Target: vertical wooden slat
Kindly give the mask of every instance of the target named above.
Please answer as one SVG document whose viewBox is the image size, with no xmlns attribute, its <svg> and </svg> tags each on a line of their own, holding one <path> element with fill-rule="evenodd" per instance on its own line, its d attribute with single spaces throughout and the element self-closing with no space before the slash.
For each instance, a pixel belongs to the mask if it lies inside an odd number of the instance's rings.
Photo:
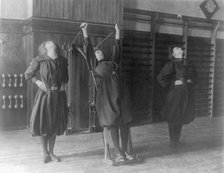
<svg viewBox="0 0 224 173">
<path fill-rule="evenodd" d="M 51 16 L 51 18 L 59 18 L 60 20 L 61 16 L 61 11 L 62 13 L 61 5 L 62 1 L 60 0 L 55 0 L 55 16 Z"/>
<path fill-rule="evenodd" d="M 78 9 L 77 4 L 77 0 L 70 0 L 70 9 L 73 11 L 70 11 L 71 15 L 71 17 L 72 19 L 77 18 L 76 15 Z M 76 10 L 76 8 L 77 8 L 77 9 Z M 69 19 L 70 19 L 70 18 L 69 17 Z"/>
<path fill-rule="evenodd" d="M 183 24 L 183 39 L 184 45 L 183 43 L 184 53 L 184 58 L 187 58 L 187 54 L 188 40 L 188 21 L 184 21 Z"/>
<path fill-rule="evenodd" d="M 211 43 L 213 46 L 213 51 L 211 53 L 211 57 L 210 61 L 211 59 L 210 68 L 210 73 L 209 78 L 210 76 L 209 83 L 210 81 L 209 87 L 211 88 L 209 98 L 209 116 L 212 117 L 213 115 L 213 106 L 214 102 L 213 104 L 214 94 L 214 76 L 216 56 L 216 42 L 217 34 L 217 30 L 220 24 L 221 23 L 218 23 L 212 32 L 211 37 Z"/>
<path fill-rule="evenodd" d="M 157 24 L 156 22 L 159 16 L 157 15 L 159 14 L 154 14 L 156 15 L 152 16 L 152 19 L 150 24 L 151 30 L 151 37 L 152 41 L 151 44 L 152 42 L 151 53 L 151 60 L 152 68 L 151 66 L 152 70 L 152 79 L 153 77 L 152 81 L 151 86 L 152 84 L 152 93 L 151 102 L 152 106 L 151 115 L 153 115 L 154 99 L 154 82 L 156 81 L 157 77 L 155 75 L 155 53 L 156 37 L 156 28 Z"/>
<path fill-rule="evenodd" d="M 112 24 L 118 23 L 122 24 L 123 20 L 123 0 L 32 0 L 34 1 L 33 6 L 33 12 L 35 17 L 42 17 L 47 18 L 62 19 L 84 21 L 98 23 Z"/>
<path fill-rule="evenodd" d="M 188 50 L 187 55 L 188 55 L 187 59 L 189 59 L 194 65 L 198 74 L 197 85 L 195 92 L 195 115 L 198 116 L 209 116 L 211 100 L 211 90 L 212 90 L 209 79 L 211 73 L 210 72 L 210 65 L 212 62 L 211 60 L 213 55 L 211 53 L 213 50 L 213 44 L 212 46 L 211 41 L 209 38 L 195 37 L 189 36 L 188 39 Z"/>
</svg>

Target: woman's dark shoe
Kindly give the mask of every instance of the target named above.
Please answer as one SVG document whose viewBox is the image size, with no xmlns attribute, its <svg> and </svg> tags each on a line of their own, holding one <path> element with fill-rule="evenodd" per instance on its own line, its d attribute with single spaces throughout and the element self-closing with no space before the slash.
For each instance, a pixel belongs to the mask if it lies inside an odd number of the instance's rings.
<svg viewBox="0 0 224 173">
<path fill-rule="evenodd" d="M 60 158 L 53 154 L 50 154 L 50 158 L 54 161 L 59 162 L 61 161 Z"/>
<path fill-rule="evenodd" d="M 52 160 L 50 156 L 49 155 L 45 155 L 43 159 L 44 164 L 45 164 L 51 161 Z"/>
</svg>

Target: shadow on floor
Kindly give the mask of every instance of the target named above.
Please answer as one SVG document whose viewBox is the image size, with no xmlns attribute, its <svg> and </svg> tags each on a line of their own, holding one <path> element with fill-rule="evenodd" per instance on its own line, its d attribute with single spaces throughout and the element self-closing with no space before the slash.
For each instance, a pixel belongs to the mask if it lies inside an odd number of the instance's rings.
<svg viewBox="0 0 224 173">
<path fill-rule="evenodd" d="M 185 153 L 197 151 L 206 150 L 219 147 L 223 147 L 224 145 L 222 138 L 218 137 L 217 138 L 207 139 L 196 141 L 197 140 L 187 142 L 183 141 L 181 143 L 177 148 L 172 148 L 170 147 L 168 142 L 164 143 L 160 143 L 157 145 L 150 145 L 150 143 L 149 141 L 147 145 L 146 142 L 146 141 L 141 143 L 144 144 L 135 148 L 136 153 L 142 154 L 144 158 L 145 159 L 149 158 L 165 156 L 168 155 Z"/>
<path fill-rule="evenodd" d="M 135 152 L 140 156 L 140 158 L 139 162 L 136 162 L 137 164 L 142 163 L 144 163 L 144 160 L 149 158 L 160 157 L 175 154 L 173 153 L 178 154 L 191 152 L 203 150 L 207 150 L 211 148 L 221 147 L 223 146 L 223 142 L 222 138 L 218 137 L 213 137 L 210 139 L 207 138 L 198 140 L 191 141 L 189 140 L 188 142 L 182 141 L 179 147 L 175 148 L 170 148 L 168 142 L 164 143 L 154 143 L 153 145 L 148 141 L 141 141 L 141 144 L 134 148 Z M 102 146 L 102 149 L 100 149 L 89 151 L 80 151 L 80 153 L 74 153 L 66 154 L 59 156 L 63 159 L 68 158 L 85 157 L 98 156 L 103 158 L 104 156 L 104 150 Z M 111 153 L 113 153 L 113 149 L 111 149 Z"/>
</svg>

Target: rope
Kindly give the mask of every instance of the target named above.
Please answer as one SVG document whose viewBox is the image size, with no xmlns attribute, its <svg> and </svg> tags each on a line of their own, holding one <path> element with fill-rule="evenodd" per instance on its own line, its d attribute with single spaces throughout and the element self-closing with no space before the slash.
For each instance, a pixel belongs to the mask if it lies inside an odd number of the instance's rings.
<svg viewBox="0 0 224 173">
<path fill-rule="evenodd" d="M 109 35 L 102 40 L 94 49 L 96 49 L 107 39 L 116 31 L 112 31 Z"/>
<path fill-rule="evenodd" d="M 92 70 L 90 71 L 93 79 L 96 90 L 98 91 L 98 89 L 96 81 Z"/>
<path fill-rule="evenodd" d="M 81 49 L 79 48 L 76 49 L 82 54 L 82 56 L 85 60 L 87 67 L 91 74 L 95 87 L 98 92 L 98 90 L 97 84 L 93 73 L 93 72 L 90 68 L 85 55 Z"/>
<path fill-rule="evenodd" d="M 79 31 L 76 36 L 71 43 L 71 45 L 75 42 L 79 35 L 80 35 L 81 31 Z"/>
</svg>

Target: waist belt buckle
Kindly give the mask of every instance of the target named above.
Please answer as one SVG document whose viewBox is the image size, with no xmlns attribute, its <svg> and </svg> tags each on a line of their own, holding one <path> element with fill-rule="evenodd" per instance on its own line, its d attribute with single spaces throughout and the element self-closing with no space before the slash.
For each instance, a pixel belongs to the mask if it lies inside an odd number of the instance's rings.
<svg viewBox="0 0 224 173">
<path fill-rule="evenodd" d="M 174 84 L 175 82 L 175 86 L 179 85 L 183 85 L 184 83 L 184 81 L 180 79 L 179 80 L 175 80 Z"/>
<path fill-rule="evenodd" d="M 51 86 L 51 90 L 58 90 L 58 87 L 56 86 Z"/>
</svg>

